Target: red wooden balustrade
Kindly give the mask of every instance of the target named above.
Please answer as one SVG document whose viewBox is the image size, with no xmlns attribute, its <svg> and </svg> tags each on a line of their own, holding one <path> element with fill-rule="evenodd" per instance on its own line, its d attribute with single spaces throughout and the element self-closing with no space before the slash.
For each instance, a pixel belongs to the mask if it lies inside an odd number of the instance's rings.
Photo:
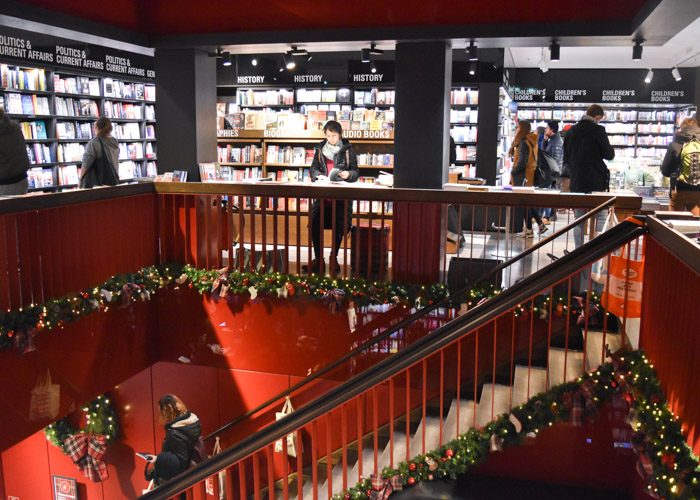
<svg viewBox="0 0 700 500">
<path fill-rule="evenodd" d="M 592 262 L 578 261 L 578 253 L 565 257 L 548 273 L 544 272 L 445 324 L 404 352 L 383 361 L 375 370 L 387 375 L 380 380 L 369 371 L 335 389 L 295 413 L 286 426 L 282 421 L 269 429 L 269 441 L 258 444 L 253 437 L 240 443 L 240 460 L 225 454 L 200 469 L 199 478 L 218 469 L 225 473 L 224 485 L 228 498 L 326 498 L 355 484 L 358 478 L 380 473 L 382 469 L 439 446 L 474 425 L 481 426 L 547 387 L 575 378 L 604 361 L 606 344 L 614 350 L 627 343 L 624 330 L 627 318 L 616 318 L 595 307 L 590 295 L 580 295 L 580 289 L 592 289 L 591 267 L 599 258 L 609 263 L 611 253 L 619 251 L 622 242 L 628 255 L 633 255 L 640 243 L 635 238 L 644 230 L 626 223 L 612 232 L 607 244 L 597 245 Z M 274 440 L 285 435 L 296 439 L 296 457 L 288 456 L 286 445 L 276 453 Z M 167 498 L 178 490 L 164 487 L 146 496 L 150 498 Z M 203 487 L 203 481 L 191 487 L 196 499 Z M 585 269 L 588 282 L 580 281 Z M 294 428 L 294 418 L 304 423 Z M 539 283 L 547 283 L 540 290 L 534 287 Z M 571 307 L 580 304 L 574 315 Z"/>
</svg>

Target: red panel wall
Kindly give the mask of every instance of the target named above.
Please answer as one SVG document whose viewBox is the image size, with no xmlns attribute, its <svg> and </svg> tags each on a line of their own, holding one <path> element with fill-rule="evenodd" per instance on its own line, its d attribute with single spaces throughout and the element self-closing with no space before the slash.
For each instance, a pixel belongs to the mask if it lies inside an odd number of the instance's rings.
<svg viewBox="0 0 700 500">
<path fill-rule="evenodd" d="M 687 441 L 696 454 L 700 454 L 700 400 L 697 389 L 697 382 L 700 378 L 700 320 L 696 317 L 700 296 L 700 276 L 652 238 L 647 238 L 646 255 L 640 339 L 640 347 L 645 350 L 653 363 L 673 411 L 679 415 L 687 431 Z"/>
</svg>

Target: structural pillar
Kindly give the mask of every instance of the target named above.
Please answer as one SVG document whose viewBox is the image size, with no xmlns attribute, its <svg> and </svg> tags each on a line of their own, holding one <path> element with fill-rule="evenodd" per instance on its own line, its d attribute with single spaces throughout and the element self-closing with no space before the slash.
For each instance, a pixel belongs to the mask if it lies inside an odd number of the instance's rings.
<svg viewBox="0 0 700 500">
<path fill-rule="evenodd" d="M 196 49 L 162 50 L 158 49 L 155 56 L 156 78 L 156 109 L 158 148 L 158 173 L 185 169 L 188 173 L 187 181 L 200 181 L 198 164 L 217 161 L 216 100 L 216 59 L 208 57 L 207 53 Z"/>
<path fill-rule="evenodd" d="M 442 41 L 425 42 L 403 42 L 397 44 L 395 65 L 396 113 L 394 187 L 401 188 L 441 189 L 447 178 L 449 155 L 449 100 L 452 77 L 452 56 L 450 43 Z M 427 203 L 394 203 L 393 243 L 393 278 L 398 281 L 430 283 L 438 280 L 445 242 L 445 207 L 439 204 Z"/>
</svg>

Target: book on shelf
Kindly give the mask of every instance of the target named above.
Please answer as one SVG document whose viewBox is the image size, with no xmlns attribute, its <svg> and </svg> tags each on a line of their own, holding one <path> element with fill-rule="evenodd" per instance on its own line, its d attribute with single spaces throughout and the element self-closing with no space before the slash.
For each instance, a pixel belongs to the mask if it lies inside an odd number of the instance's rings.
<svg viewBox="0 0 700 500">
<path fill-rule="evenodd" d="M 54 186 L 53 169 L 47 168 L 44 169 L 40 168 L 32 168 L 27 171 L 28 187 L 30 189 L 36 189 L 49 188 Z"/>
<path fill-rule="evenodd" d="M 47 139 L 46 126 L 44 121 L 38 120 L 40 121 L 25 122 L 21 122 L 20 125 L 25 140 L 38 140 Z"/>
<path fill-rule="evenodd" d="M 84 144 L 78 143 L 64 143 L 57 145 L 57 160 L 59 163 L 66 162 L 81 162 L 84 154 L 85 148 Z"/>
<path fill-rule="evenodd" d="M 199 163 L 200 176 L 201 182 L 216 182 L 222 180 L 221 173 L 219 167 L 216 163 Z"/>
<path fill-rule="evenodd" d="M 46 82 L 46 73 L 44 69 L 34 68 L 17 68 L 2 64 L 0 69 L 3 88 L 18 90 L 41 91 L 46 91 L 47 87 Z"/>
<path fill-rule="evenodd" d="M 69 165 L 60 166 L 58 170 L 58 176 L 59 184 L 64 186 L 69 185 L 75 185 L 79 184 L 79 179 L 78 164 L 73 164 Z"/>
<path fill-rule="evenodd" d="M 155 85 L 147 84 L 144 87 L 144 99 L 147 101 L 155 101 L 156 99 L 156 89 Z"/>
<path fill-rule="evenodd" d="M 27 154 L 30 164 L 34 164 L 53 163 L 49 146 L 45 144 L 37 143 L 30 144 L 26 144 L 26 148 Z"/>
<path fill-rule="evenodd" d="M 173 182 L 186 182 L 187 178 L 187 171 L 183 170 L 176 170 L 174 171 L 173 172 Z"/>
</svg>

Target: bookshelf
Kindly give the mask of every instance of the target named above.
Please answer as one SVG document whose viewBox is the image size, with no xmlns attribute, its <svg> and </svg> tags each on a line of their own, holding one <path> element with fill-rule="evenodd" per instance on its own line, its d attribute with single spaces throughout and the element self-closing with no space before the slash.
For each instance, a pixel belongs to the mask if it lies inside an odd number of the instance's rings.
<svg viewBox="0 0 700 500">
<path fill-rule="evenodd" d="M 143 81 L 124 80 L 96 74 L 84 74 L 45 67 L 33 67 L 0 61 L 2 87 L 0 91 L 0 103 L 11 118 L 19 123 L 27 144 L 27 152 L 31 165 L 28 176 L 31 191 L 53 191 L 77 187 L 79 170 L 86 144 L 94 135 L 94 123 L 99 116 L 109 116 L 114 126 L 113 134 L 120 142 L 120 180 L 127 181 L 156 175 L 155 84 Z"/>
<path fill-rule="evenodd" d="M 456 165 L 463 167 L 463 174 L 467 177 L 476 177 L 476 169 L 477 132 L 478 120 L 478 87 L 453 86 L 450 93 L 450 134 L 456 145 Z"/>
<path fill-rule="evenodd" d="M 217 108 L 217 128 L 221 131 L 235 131 L 236 137 L 225 137 L 220 132 L 218 142 L 219 161 L 224 179 L 244 180 L 256 176 L 274 176 L 276 180 L 292 182 L 310 180 L 308 171 L 313 155 L 313 147 L 324 138 L 321 129 L 326 122 L 333 119 L 339 121 L 357 154 L 362 181 L 373 182 L 379 172 L 394 169 L 393 139 L 395 90 L 390 87 L 342 86 L 300 86 L 285 88 L 236 88 L 233 97 L 220 96 Z M 251 158 L 250 151 L 257 153 L 261 150 L 262 154 L 260 161 L 238 161 L 239 158 Z M 265 130 L 275 132 L 266 136 Z"/>
</svg>

